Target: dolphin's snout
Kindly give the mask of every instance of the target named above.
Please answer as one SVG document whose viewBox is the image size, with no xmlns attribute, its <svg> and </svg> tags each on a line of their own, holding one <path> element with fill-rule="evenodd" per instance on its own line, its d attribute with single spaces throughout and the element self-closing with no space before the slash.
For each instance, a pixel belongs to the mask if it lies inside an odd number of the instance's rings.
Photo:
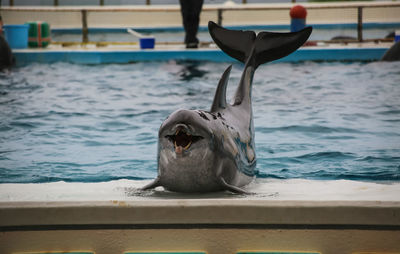
<svg viewBox="0 0 400 254">
<path fill-rule="evenodd" d="M 177 124 L 176 124 L 173 129 L 172 129 L 175 134 L 179 132 L 183 132 L 189 134 L 191 134 L 193 132 L 190 127 L 187 124 L 181 123 Z"/>
</svg>

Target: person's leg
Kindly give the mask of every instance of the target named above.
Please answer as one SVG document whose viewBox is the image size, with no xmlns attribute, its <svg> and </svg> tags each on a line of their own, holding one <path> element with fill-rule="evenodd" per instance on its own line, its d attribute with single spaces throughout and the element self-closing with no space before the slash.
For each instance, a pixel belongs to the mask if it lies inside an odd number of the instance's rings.
<svg viewBox="0 0 400 254">
<path fill-rule="evenodd" d="M 183 21 L 183 25 L 185 30 L 185 44 L 186 44 L 188 48 L 197 48 L 198 43 L 199 41 L 196 36 L 197 36 L 198 28 L 199 27 L 200 15 L 203 3 L 203 0 L 180 0 L 182 17 Z"/>
<path fill-rule="evenodd" d="M 201 9 L 202 11 L 203 0 L 192 0 L 193 15 L 190 17 L 192 18 L 191 22 L 192 26 L 191 30 L 193 33 L 190 38 L 194 41 L 191 41 L 196 44 L 196 48 L 199 41 L 197 37 L 198 30 L 199 26 L 200 18 Z"/>
<path fill-rule="evenodd" d="M 190 1 L 184 0 L 179 0 L 181 8 L 182 21 L 185 32 L 185 44 L 186 42 L 186 36 L 188 29 L 189 31 L 188 23 L 188 19 L 190 11 Z"/>
</svg>

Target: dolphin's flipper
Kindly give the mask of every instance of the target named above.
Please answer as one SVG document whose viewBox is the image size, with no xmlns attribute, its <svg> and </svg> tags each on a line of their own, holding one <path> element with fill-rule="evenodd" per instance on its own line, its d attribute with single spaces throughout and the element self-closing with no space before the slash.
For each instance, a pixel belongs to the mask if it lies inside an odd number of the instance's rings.
<svg viewBox="0 0 400 254">
<path fill-rule="evenodd" d="M 309 37 L 312 31 L 312 27 L 307 27 L 298 32 L 286 33 L 260 32 L 257 36 L 253 31 L 231 30 L 226 29 L 210 21 L 208 24 L 210 34 L 216 44 L 228 55 L 244 63 L 249 60 L 253 61 L 250 63 L 255 69 L 260 65 L 264 63 L 279 59 L 288 55 L 293 52 L 305 43 Z"/>
<path fill-rule="evenodd" d="M 215 94 L 213 103 L 211 108 L 211 112 L 217 112 L 218 110 L 226 108 L 226 90 L 229 78 L 230 72 L 232 68 L 232 65 L 230 65 L 225 71 L 222 76 L 220 80 Z"/>
<path fill-rule="evenodd" d="M 226 190 L 230 191 L 234 193 L 241 194 L 250 194 L 250 193 L 236 186 L 231 185 L 226 182 L 224 178 L 220 177 L 220 179 L 219 177 L 220 183 L 225 189 Z"/>
<path fill-rule="evenodd" d="M 156 179 L 147 185 L 141 188 L 141 190 L 146 190 L 153 189 L 159 186 L 161 186 L 160 178 L 158 176 Z"/>
</svg>

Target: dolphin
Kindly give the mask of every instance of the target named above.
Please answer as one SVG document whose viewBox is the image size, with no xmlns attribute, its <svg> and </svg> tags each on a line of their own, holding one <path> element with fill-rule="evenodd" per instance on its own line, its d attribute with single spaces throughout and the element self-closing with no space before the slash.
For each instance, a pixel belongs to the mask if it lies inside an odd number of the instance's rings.
<svg viewBox="0 0 400 254">
<path fill-rule="evenodd" d="M 392 47 L 387 50 L 381 59 L 381 61 L 400 61 L 400 41 L 399 41 L 392 45 Z"/>
<path fill-rule="evenodd" d="M 0 71 L 4 69 L 8 69 L 13 65 L 14 61 L 14 60 L 11 49 L 4 37 L 0 34 Z M 1 16 L 0 18 L 1 20 Z"/>
<path fill-rule="evenodd" d="M 236 193 L 248 193 L 241 188 L 249 183 L 256 177 L 256 155 L 255 150 L 253 117 L 251 101 L 251 91 L 253 78 L 255 71 L 259 65 L 287 56 L 304 44 L 312 32 L 312 28 L 308 27 L 298 32 L 286 33 L 261 32 L 257 34 L 252 31 L 228 30 L 210 21 L 208 25 L 209 31 L 215 43 L 227 54 L 245 64 L 243 73 L 231 104 L 226 102 L 226 90 L 232 64 L 224 71 L 218 85 L 210 111 L 180 109 L 172 113 L 161 125 L 158 135 L 158 175 L 156 179 L 141 189 L 146 190 L 161 186 L 167 190 L 175 192 L 192 192 L 197 193 L 221 191 L 228 191 Z"/>
</svg>

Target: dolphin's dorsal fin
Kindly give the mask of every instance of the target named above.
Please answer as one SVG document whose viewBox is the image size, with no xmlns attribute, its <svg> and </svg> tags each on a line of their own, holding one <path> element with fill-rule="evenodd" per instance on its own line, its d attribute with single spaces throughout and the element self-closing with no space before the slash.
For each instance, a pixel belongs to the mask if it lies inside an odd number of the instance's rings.
<svg viewBox="0 0 400 254">
<path fill-rule="evenodd" d="M 232 69 L 232 65 L 230 65 L 225 71 L 221 77 L 215 94 L 213 103 L 211 107 L 211 112 L 216 112 L 222 109 L 226 108 L 226 91 L 229 78 L 231 69 Z"/>
<path fill-rule="evenodd" d="M 288 55 L 293 52 L 305 43 L 309 37 L 312 31 L 312 27 L 308 27 L 298 32 L 286 33 L 260 32 L 257 36 L 253 31 L 231 30 L 226 29 L 218 25 L 211 21 L 210 20 L 208 25 L 209 29 L 209 32 L 214 41 L 226 54 L 244 63 L 250 61 L 252 66 L 256 69 L 260 65 L 264 63 L 279 59 Z"/>
</svg>

